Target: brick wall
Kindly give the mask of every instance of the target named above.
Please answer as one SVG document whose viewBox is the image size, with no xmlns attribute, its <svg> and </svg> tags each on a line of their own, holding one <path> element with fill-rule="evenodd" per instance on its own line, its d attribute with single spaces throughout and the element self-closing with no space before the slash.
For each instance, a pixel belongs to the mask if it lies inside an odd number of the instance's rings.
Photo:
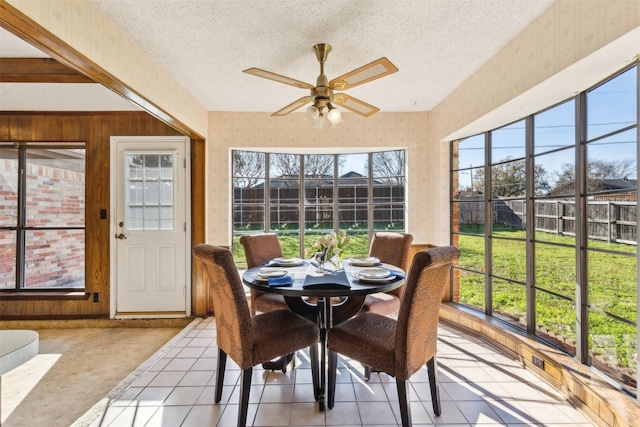
<svg viewBox="0 0 640 427">
<path fill-rule="evenodd" d="M 84 287 L 85 265 L 85 173 L 68 169 L 30 163 L 27 172 L 26 226 L 31 227 L 45 227 L 48 229 L 25 230 L 25 287 Z M 17 224 L 17 160 L 3 159 L 0 162 L 0 225 L 14 228 Z M 16 238 L 17 234 L 15 230 L 3 230 L 0 235 L 0 288 L 14 288 L 15 283 Z M 83 227 L 80 229 L 56 229 L 56 227 Z"/>
</svg>

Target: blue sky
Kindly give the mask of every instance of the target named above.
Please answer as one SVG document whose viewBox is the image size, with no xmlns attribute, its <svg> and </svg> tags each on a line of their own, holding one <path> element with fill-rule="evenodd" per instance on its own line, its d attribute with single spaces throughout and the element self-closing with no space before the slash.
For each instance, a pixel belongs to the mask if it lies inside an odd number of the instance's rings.
<svg viewBox="0 0 640 427">
<path fill-rule="evenodd" d="M 587 92 L 587 139 L 592 140 L 637 123 L 637 67 L 633 67 L 622 74 Z M 564 147 L 572 147 L 575 142 L 574 126 L 575 104 L 573 99 L 538 114 L 534 116 L 534 151 L 536 155 Z M 636 169 L 630 179 L 637 179 L 637 144 L 636 140 L 637 130 L 635 128 L 589 143 L 587 150 L 588 160 L 631 160 Z M 492 163 L 509 158 L 522 158 L 525 154 L 525 132 L 524 121 L 520 121 L 494 131 L 492 135 Z M 476 135 L 465 140 L 460 144 L 459 165 L 461 169 L 484 165 L 484 135 Z M 553 184 L 554 171 L 559 171 L 565 163 L 574 164 L 575 152 L 572 148 L 535 157 L 536 163 L 542 165 L 548 173 L 548 181 Z M 460 189 L 470 185 L 472 173 L 477 171 L 466 170 L 459 173 Z"/>
</svg>

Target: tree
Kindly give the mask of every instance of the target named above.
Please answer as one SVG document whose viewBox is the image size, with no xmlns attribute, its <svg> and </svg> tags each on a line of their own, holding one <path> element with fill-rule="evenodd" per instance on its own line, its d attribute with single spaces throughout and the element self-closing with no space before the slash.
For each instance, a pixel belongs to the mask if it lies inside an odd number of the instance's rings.
<svg viewBox="0 0 640 427">
<path fill-rule="evenodd" d="M 628 158 L 626 159 L 610 160 L 594 159 L 588 162 L 587 173 L 587 178 L 591 180 L 620 179 L 627 178 L 630 174 L 635 176 L 636 170 L 633 159 Z"/>
<path fill-rule="evenodd" d="M 294 154 L 271 154 L 271 163 L 273 168 L 272 175 L 277 175 L 285 177 L 299 177 L 300 173 L 300 155 Z"/>
<path fill-rule="evenodd" d="M 372 154 L 373 174 L 376 180 L 375 181 L 402 185 L 404 184 L 405 168 L 405 150 L 395 150 L 393 151 L 376 152 Z"/>
<path fill-rule="evenodd" d="M 606 180 L 626 179 L 630 175 L 635 175 L 636 169 L 632 159 L 605 160 L 601 159 L 591 159 L 587 165 L 587 192 L 594 192 L 601 191 L 605 189 Z M 575 191 L 575 167 L 573 163 L 565 163 L 556 174 L 556 183 L 551 193 L 554 194 L 573 194 Z"/>
<path fill-rule="evenodd" d="M 310 178 L 319 178 L 329 176 L 333 176 L 334 168 L 334 155 L 330 154 L 311 154 L 305 156 L 304 161 L 305 177 Z M 281 176 L 296 177 L 300 177 L 300 163 L 302 155 L 294 154 L 279 154 L 271 154 L 272 164 L 276 174 Z M 342 164 L 345 160 L 338 161 Z"/>
<path fill-rule="evenodd" d="M 524 197 L 526 189 L 526 173 L 524 160 L 510 161 L 508 157 L 506 162 L 495 165 L 491 167 L 492 174 L 491 178 L 492 188 L 492 197 Z M 542 165 L 536 164 L 534 167 L 534 187 L 536 194 L 547 192 L 550 188 L 547 179 L 547 173 Z M 477 191 L 483 191 L 485 183 L 484 169 L 478 169 L 473 177 L 472 186 Z"/>
<path fill-rule="evenodd" d="M 244 188 L 248 188 L 252 187 L 265 178 L 265 158 L 264 153 L 251 152 L 245 151 L 233 151 L 233 165 L 234 187 Z"/>
</svg>

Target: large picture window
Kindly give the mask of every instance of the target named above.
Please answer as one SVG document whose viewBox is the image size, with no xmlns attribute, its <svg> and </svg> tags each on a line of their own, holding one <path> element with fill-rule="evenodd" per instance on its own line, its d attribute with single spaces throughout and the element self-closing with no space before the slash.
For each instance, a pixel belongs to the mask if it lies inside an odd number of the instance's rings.
<svg viewBox="0 0 640 427">
<path fill-rule="evenodd" d="M 85 144 L 71 144 L 1 143 L 0 148 L 0 290 L 84 289 L 85 279 Z"/>
<path fill-rule="evenodd" d="M 405 150 L 339 154 L 294 154 L 242 151 L 233 151 L 233 241 L 234 257 L 241 268 L 244 264 L 245 257 L 241 245 L 237 242 L 242 235 L 267 231 L 277 233 L 285 256 L 305 257 L 311 249 L 311 245 L 320 235 L 339 229 L 348 231 L 351 241 L 345 252 L 346 257 L 367 255 L 372 232 L 382 230 L 405 232 Z"/>
<path fill-rule="evenodd" d="M 453 286 L 457 302 L 534 335 L 608 375 L 631 393 L 637 394 L 637 325 L 638 289 L 637 254 L 638 75 L 636 64 L 573 98 L 511 124 L 452 143 L 452 242 L 462 251 Z"/>
</svg>

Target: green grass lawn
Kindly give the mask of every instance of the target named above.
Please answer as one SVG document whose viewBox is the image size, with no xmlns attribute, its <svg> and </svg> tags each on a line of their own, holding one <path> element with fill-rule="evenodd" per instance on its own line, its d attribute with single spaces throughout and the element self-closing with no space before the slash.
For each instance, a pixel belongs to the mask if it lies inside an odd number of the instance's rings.
<svg viewBox="0 0 640 427">
<path fill-rule="evenodd" d="M 600 312 L 600 310 L 635 323 L 637 319 L 637 265 L 634 246 L 589 240 L 589 249 L 604 249 L 620 252 L 615 254 L 592 251 L 588 252 L 588 281 L 590 348 L 591 354 L 636 371 L 636 327 Z M 577 320 L 575 308 L 576 288 L 575 238 L 544 234 L 536 237 L 546 243 L 536 242 L 535 251 L 536 325 L 539 330 L 548 331 L 569 341 L 575 341 Z M 458 243 L 461 253 L 460 266 L 479 273 L 460 272 L 460 302 L 483 309 L 485 302 L 484 271 L 484 236 L 459 235 Z M 499 229 L 493 241 L 493 274 L 513 280 L 526 282 L 525 232 L 520 230 Z M 525 285 L 494 279 L 493 297 L 493 311 L 504 314 L 511 319 L 524 319 L 526 312 L 526 289 Z M 499 238 L 504 237 L 523 240 L 508 240 Z M 557 246 L 546 242 L 568 246 Z M 483 231 L 475 228 L 474 233 Z"/>
<path fill-rule="evenodd" d="M 344 258 L 364 256 L 368 255 L 369 246 L 367 232 L 349 232 L 348 235 L 351 240 L 344 250 Z M 280 234 L 279 239 L 283 255 L 289 257 L 296 257 L 300 256 L 299 234 Z M 237 265 L 241 268 L 246 267 L 246 258 L 242 246 L 239 242 L 239 236 L 234 236 L 233 243 L 233 255 Z M 307 232 L 305 235 L 305 246 L 304 257 L 309 258 L 312 256 L 311 249 L 314 242 L 325 233 L 311 233 Z"/>
</svg>

